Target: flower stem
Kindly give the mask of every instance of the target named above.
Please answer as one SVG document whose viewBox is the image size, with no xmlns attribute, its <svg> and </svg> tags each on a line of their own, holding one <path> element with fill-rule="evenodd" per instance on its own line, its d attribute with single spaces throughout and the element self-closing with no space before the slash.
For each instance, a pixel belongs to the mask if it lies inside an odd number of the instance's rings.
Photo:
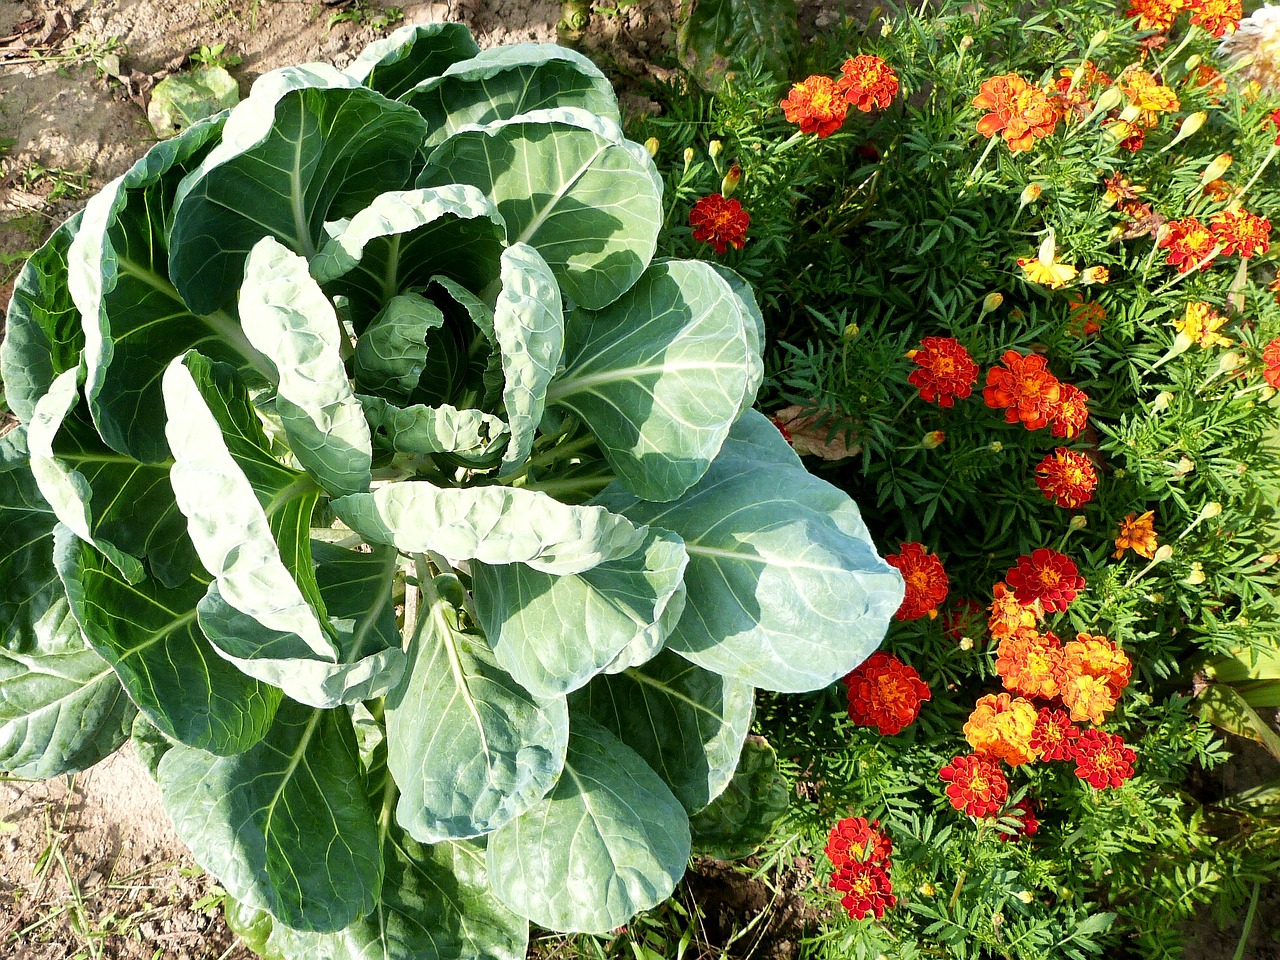
<svg viewBox="0 0 1280 960">
<path fill-rule="evenodd" d="M 986 147 L 964 183 L 966 187 L 972 185 L 975 181 L 978 174 L 995 145 L 997 137 L 993 136 L 988 139 Z"/>
</svg>

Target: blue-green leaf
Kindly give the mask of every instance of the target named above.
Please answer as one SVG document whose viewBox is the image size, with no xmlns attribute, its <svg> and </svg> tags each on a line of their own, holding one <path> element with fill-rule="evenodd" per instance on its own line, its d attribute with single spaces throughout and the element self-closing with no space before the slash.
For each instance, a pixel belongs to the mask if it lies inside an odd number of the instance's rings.
<svg viewBox="0 0 1280 960">
<path fill-rule="evenodd" d="M 361 391 L 374 394 L 398 404 L 405 404 L 417 386 L 426 366 L 428 351 L 426 339 L 428 332 L 443 327 L 445 320 L 444 315 L 432 301 L 416 293 L 407 293 L 392 297 L 358 338 L 352 362 L 355 383 Z"/>
<path fill-rule="evenodd" d="M 474 56 L 480 51 L 467 27 L 463 23 L 439 22 L 400 27 L 387 37 L 369 44 L 344 72 L 393 100 L 399 98 L 422 81 L 438 76 L 452 64 Z"/>
<path fill-rule="evenodd" d="M 509 439 L 507 426 L 499 417 L 473 409 L 459 409 L 448 404 L 431 407 L 423 404 L 415 404 L 401 408 L 381 398 L 359 396 L 375 438 L 396 452 L 414 454 L 453 453 L 479 460 L 491 458 Z"/>
</svg>

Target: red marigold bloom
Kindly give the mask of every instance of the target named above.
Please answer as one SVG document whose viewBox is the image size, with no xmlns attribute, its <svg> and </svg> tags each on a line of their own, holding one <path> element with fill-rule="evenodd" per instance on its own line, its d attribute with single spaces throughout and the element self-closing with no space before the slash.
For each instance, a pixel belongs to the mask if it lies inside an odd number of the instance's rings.
<svg viewBox="0 0 1280 960">
<path fill-rule="evenodd" d="M 1225 255 L 1236 253 L 1243 258 L 1248 259 L 1257 251 L 1264 253 L 1269 252 L 1271 224 L 1268 219 L 1240 209 L 1219 212 L 1210 219 L 1210 230 L 1217 241 L 1223 248 L 1221 252 Z"/>
<path fill-rule="evenodd" d="M 976 128 L 980 135 L 990 138 L 1000 132 L 1012 152 L 1030 150 L 1037 138 L 1043 138 L 1052 134 L 1060 118 L 1056 107 L 1044 90 L 1031 84 L 1016 74 L 1010 73 L 991 78 L 984 82 L 971 103 L 976 109 L 990 111 L 979 119 Z"/>
<path fill-rule="evenodd" d="M 1038 548 L 1029 556 L 1018 557 L 1017 565 L 1007 571 L 1005 580 L 1012 587 L 1017 598 L 1024 605 L 1039 601 L 1046 612 L 1060 612 L 1065 610 L 1069 604 L 1085 586 L 1086 580 L 1079 575 L 1077 566 L 1069 557 L 1051 548 Z"/>
<path fill-rule="evenodd" d="M 1133 776 L 1136 752 L 1128 747 L 1120 736 L 1095 729 L 1087 729 L 1077 741 L 1075 750 L 1076 776 L 1098 789 L 1118 787 Z"/>
<path fill-rule="evenodd" d="M 1097 473 L 1090 458 L 1084 454 L 1059 446 L 1036 466 L 1036 482 L 1043 494 L 1057 506 L 1069 509 L 1077 508 L 1091 500 L 1098 483 Z"/>
<path fill-rule="evenodd" d="M 963 729 L 967 740 L 976 754 L 1006 761 L 1012 767 L 1036 760 L 1036 755 L 1029 742 L 1037 719 L 1037 709 L 1025 698 L 1011 698 L 1007 692 L 980 697 Z"/>
<path fill-rule="evenodd" d="M 1073 760 L 1075 755 L 1075 742 L 1080 738 L 1082 731 L 1071 720 L 1064 710 L 1045 708 L 1040 709 L 1035 727 L 1029 742 L 1031 747 L 1039 754 L 1041 759 L 1051 761 Z"/>
<path fill-rule="evenodd" d="M 750 216 L 737 199 L 727 199 L 717 192 L 700 199 L 694 204 L 689 216 L 689 222 L 693 229 L 694 240 L 711 243 L 718 254 L 724 254 L 729 245 L 740 250 L 744 245 L 750 222 Z"/>
<path fill-rule="evenodd" d="M 847 688 L 849 717 L 858 725 L 876 727 L 881 735 L 895 735 L 918 717 L 922 702 L 931 699 L 931 691 L 915 669 L 891 654 L 878 651 L 842 679 Z"/>
<path fill-rule="evenodd" d="M 1263 368 L 1262 374 L 1265 382 L 1274 388 L 1280 389 L 1280 336 L 1269 342 L 1264 349 L 1262 354 Z"/>
<path fill-rule="evenodd" d="M 869 822 L 860 816 L 840 819 L 830 832 L 825 852 L 832 865 L 838 870 L 850 862 L 865 862 L 882 864 L 888 870 L 892 853 L 892 839 L 878 831 L 879 820 Z"/>
<path fill-rule="evenodd" d="M 883 109 L 888 107 L 897 95 L 899 88 L 899 80 L 892 68 L 881 58 L 868 55 L 860 55 L 846 60 L 841 67 L 842 75 L 836 85 L 850 105 L 863 112 L 870 112 L 873 107 Z"/>
<path fill-rule="evenodd" d="M 1062 385 L 1047 368 L 1047 359 L 1039 354 L 1022 355 L 1012 349 L 1002 355 L 1003 366 L 995 366 L 988 370 L 983 396 L 987 407 L 1005 409 L 1006 423 L 1021 423 L 1029 430 L 1039 429 L 1047 425 L 1061 402 Z"/>
<path fill-rule="evenodd" d="M 911 351 L 906 355 L 919 367 L 907 377 L 907 382 L 918 388 L 921 397 L 928 402 L 935 402 L 941 407 L 953 407 L 955 398 L 968 398 L 978 377 L 979 367 L 965 348 L 955 338 L 935 336 L 923 337 L 920 349 Z"/>
<path fill-rule="evenodd" d="M 1009 833 L 1002 828 L 999 832 L 1000 840 L 1007 842 L 1018 842 L 1021 838 L 1035 835 L 1039 828 L 1039 821 L 1035 813 L 1036 805 L 1030 798 L 1024 798 L 1003 816 L 1012 818 L 1019 822 L 1015 832 Z"/>
<path fill-rule="evenodd" d="M 830 77 L 815 75 L 793 85 L 787 97 L 780 104 L 788 121 L 798 124 L 802 133 L 813 133 L 820 137 L 827 137 L 840 128 L 846 117 L 849 103 Z"/>
<path fill-rule="evenodd" d="M 1280 109 L 1277 109 L 1269 114 L 1268 119 L 1277 130 L 1280 131 Z M 1275 145 L 1280 146 L 1280 132 L 1278 132 L 1274 142 Z"/>
<path fill-rule="evenodd" d="M 1081 433 L 1087 424 L 1089 415 L 1087 393 L 1072 384 L 1062 384 L 1059 403 L 1053 411 L 1050 423 L 1052 436 L 1073 439 Z"/>
<path fill-rule="evenodd" d="M 971 754 L 956 757 L 939 771 L 939 777 L 947 786 L 945 792 L 952 805 L 957 809 L 971 816 L 980 817 L 993 815 L 1002 807 L 1008 796 L 1008 781 L 995 760 Z"/>
<path fill-rule="evenodd" d="M 904 543 L 899 554 L 886 556 L 885 560 L 900 571 L 904 577 L 906 588 L 904 599 L 895 615 L 896 619 L 906 621 L 915 620 L 925 616 L 936 617 L 938 607 L 946 598 L 949 588 L 949 580 L 940 560 L 935 555 L 929 554 L 922 544 L 914 542 Z"/>
<path fill-rule="evenodd" d="M 1201 221 L 1194 217 L 1168 221 L 1165 225 L 1163 238 L 1158 241 L 1158 246 L 1169 250 L 1166 260 L 1167 264 L 1177 266 L 1180 273 L 1186 273 L 1203 263 L 1202 270 L 1216 254 L 1217 238 Z"/>
<path fill-rule="evenodd" d="M 861 920 L 869 913 L 874 914 L 875 918 L 880 919 L 886 910 L 896 906 L 896 898 L 892 893 L 892 884 L 885 869 L 877 863 L 852 861 L 839 868 L 831 877 L 830 886 L 845 894 L 841 899 L 841 903 L 852 919 Z"/>
<path fill-rule="evenodd" d="M 989 610 L 988 628 L 993 639 L 1001 639 L 1026 632 L 1035 633 L 1039 618 L 1043 616 L 1043 609 L 1037 600 L 1029 605 L 1023 605 L 1006 583 L 996 583 L 993 589 L 994 598 Z"/>
<path fill-rule="evenodd" d="M 997 650 L 995 669 L 1007 689 L 1024 697 L 1049 700 L 1058 697 L 1063 674 L 1060 639 L 1051 632 L 1040 634 L 1033 631 L 1025 631 L 1002 639 Z"/>
<path fill-rule="evenodd" d="M 1125 15 L 1127 17 L 1139 16 L 1139 27 L 1143 30 L 1169 31 L 1178 15 L 1186 6 L 1185 0 L 1130 0 L 1130 5 Z"/>
<path fill-rule="evenodd" d="M 1220 38 L 1229 32 L 1235 32 L 1244 14 L 1241 0 L 1191 0 L 1186 5 L 1192 10 L 1191 23 L 1199 26 L 1215 37 Z"/>
</svg>

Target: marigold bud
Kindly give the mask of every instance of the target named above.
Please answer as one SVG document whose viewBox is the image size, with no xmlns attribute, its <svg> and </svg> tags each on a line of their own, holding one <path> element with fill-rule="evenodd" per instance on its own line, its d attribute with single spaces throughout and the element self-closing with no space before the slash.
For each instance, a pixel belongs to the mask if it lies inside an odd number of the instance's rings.
<svg viewBox="0 0 1280 960">
<path fill-rule="evenodd" d="M 1129 104 L 1124 109 L 1119 116 L 1120 124 L 1125 126 L 1126 128 L 1142 117 L 1142 108 L 1135 104 Z M 1128 136 L 1129 134 L 1126 129 L 1124 136 Z"/>
<path fill-rule="evenodd" d="M 921 441 L 920 446 L 926 450 L 938 448 L 945 440 L 946 436 L 944 432 L 940 430 L 934 430 L 925 434 Z"/>
<path fill-rule="evenodd" d="M 1197 522 L 1218 517 L 1224 511 L 1221 503 L 1216 501 L 1212 501 L 1207 503 L 1201 508 Z"/>
<path fill-rule="evenodd" d="M 684 150 L 683 158 L 684 160 L 684 170 L 687 172 L 694 159 L 695 153 L 693 147 L 689 147 Z"/>
<path fill-rule="evenodd" d="M 1004 298 L 1001 292 L 991 292 L 985 296 L 982 302 L 982 307 L 979 319 L 989 313 L 997 309 L 1002 305 Z"/>
<path fill-rule="evenodd" d="M 1162 391 L 1156 397 L 1152 405 L 1152 412 L 1158 413 L 1166 410 L 1174 398 L 1174 394 L 1168 391 Z"/>
<path fill-rule="evenodd" d="M 1230 168 L 1233 162 L 1233 156 L 1228 153 L 1223 153 L 1214 158 L 1201 174 L 1200 178 L 1203 185 L 1204 184 L 1220 179 L 1225 172 Z"/>
<path fill-rule="evenodd" d="M 1071 518 L 1068 525 L 1070 530 L 1077 531 L 1084 529 L 1087 525 L 1087 518 L 1083 515 L 1076 515 Z"/>
<path fill-rule="evenodd" d="M 1260 400 L 1264 402 L 1268 401 L 1274 397 L 1277 391 L 1270 386 L 1263 386 L 1258 394 Z"/>
<path fill-rule="evenodd" d="M 1019 901 L 1026 905 L 1030 905 L 1034 900 L 1033 894 L 1029 891 L 1024 890 L 1017 893 L 1016 896 Z"/>
<path fill-rule="evenodd" d="M 1152 562 L 1159 563 L 1168 561 L 1174 555 L 1174 549 L 1172 545 L 1166 544 L 1159 547 L 1155 553 Z"/>
<path fill-rule="evenodd" d="M 1092 36 L 1089 42 L 1089 48 L 1095 49 L 1105 43 L 1109 38 L 1108 30 L 1100 29 Z"/>
<path fill-rule="evenodd" d="M 1032 183 L 1028 184 L 1021 192 L 1019 200 L 1019 211 L 1028 204 L 1034 202 L 1039 199 L 1042 193 L 1042 187 L 1037 183 Z"/>
<path fill-rule="evenodd" d="M 742 172 L 740 167 L 737 163 L 733 163 L 722 179 L 721 188 L 721 195 L 727 198 L 731 197 L 736 190 L 742 178 Z"/>
<path fill-rule="evenodd" d="M 919 888 L 920 895 L 931 897 L 936 894 L 936 888 L 932 883 L 925 881 Z"/>
<path fill-rule="evenodd" d="M 974 45 L 974 39 L 971 35 L 966 35 L 961 38 L 959 44 L 960 50 L 968 50 Z"/>
<path fill-rule="evenodd" d="M 1203 58 L 1201 54 L 1194 54 L 1185 61 L 1184 68 L 1189 72 L 1197 69 L 1203 61 Z"/>
<path fill-rule="evenodd" d="M 1192 562 L 1190 571 L 1187 576 L 1183 581 L 1185 584 L 1193 586 L 1203 584 L 1207 579 L 1202 566 L 1201 562 Z"/>
<path fill-rule="evenodd" d="M 660 143 L 657 137 L 649 137 L 645 143 L 645 147 L 651 158 L 657 158 Z"/>
<path fill-rule="evenodd" d="M 1095 103 L 1094 113 L 1104 113 L 1113 109 L 1118 106 L 1123 98 L 1123 94 L 1118 86 L 1111 86 L 1100 95 Z"/>
<path fill-rule="evenodd" d="M 1108 233 L 1107 242 L 1111 243 L 1123 238 L 1126 229 L 1121 225 L 1117 225 Z"/>
<path fill-rule="evenodd" d="M 708 153 L 713 160 L 717 159 L 723 151 L 723 145 L 721 141 L 717 139 L 710 140 L 708 147 Z"/>
<path fill-rule="evenodd" d="M 1099 265 L 1085 268 L 1081 273 L 1081 282 L 1086 285 L 1095 284 L 1107 284 L 1110 280 L 1110 276 L 1109 269 L 1104 266 Z"/>
<path fill-rule="evenodd" d="M 1175 469 L 1174 474 L 1174 479 L 1180 479 L 1195 471 L 1195 463 L 1188 457 L 1184 455 L 1180 459 Z"/>
<path fill-rule="evenodd" d="M 847 341 L 851 341 L 857 337 L 860 331 L 859 325 L 855 322 L 849 322 L 844 328 L 842 334 L 842 338 Z"/>
<path fill-rule="evenodd" d="M 968 651 L 973 649 L 974 645 L 974 641 L 970 637 L 964 636 L 959 640 L 959 649 L 963 651 Z"/>
<path fill-rule="evenodd" d="M 988 446 L 989 450 L 994 453 L 1000 453 L 1003 449 L 1003 444 L 999 441 L 993 441 Z"/>
<path fill-rule="evenodd" d="M 1184 119 L 1179 127 L 1178 133 L 1173 142 L 1175 143 L 1181 140 L 1191 136 L 1199 130 L 1207 120 L 1207 112 L 1203 111 L 1198 111 L 1191 114 Z"/>
<path fill-rule="evenodd" d="M 880 34 L 882 38 L 890 36 L 893 32 L 893 26 L 891 22 L 886 19 L 882 24 Z"/>
<path fill-rule="evenodd" d="M 1219 357 L 1218 374 L 1229 373 L 1237 369 L 1245 363 L 1245 358 L 1239 353 L 1235 351 L 1226 351 Z"/>
</svg>

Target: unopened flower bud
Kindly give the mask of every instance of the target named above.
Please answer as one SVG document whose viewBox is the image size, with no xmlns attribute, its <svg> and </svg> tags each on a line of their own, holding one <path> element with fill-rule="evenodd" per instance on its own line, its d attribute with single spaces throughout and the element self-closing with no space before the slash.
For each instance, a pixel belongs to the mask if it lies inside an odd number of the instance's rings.
<svg viewBox="0 0 1280 960">
<path fill-rule="evenodd" d="M 843 340 L 850 341 L 857 337 L 860 331 L 859 325 L 855 322 L 849 322 L 844 328 L 842 334 Z"/>
<path fill-rule="evenodd" d="M 660 143 L 657 137 L 651 137 L 646 140 L 645 145 L 646 150 L 652 158 L 657 158 Z"/>
<path fill-rule="evenodd" d="M 692 147 L 690 147 L 685 149 L 683 156 L 684 162 L 684 170 L 687 172 L 694 159 L 695 153 Z"/>
<path fill-rule="evenodd" d="M 1029 891 L 1023 890 L 1016 894 L 1017 899 L 1022 903 L 1029 906 L 1034 900 L 1033 894 Z"/>
<path fill-rule="evenodd" d="M 936 894 L 936 888 L 932 883 L 925 881 L 919 888 L 920 895 L 931 897 Z"/>
<path fill-rule="evenodd" d="M 1194 54 L 1185 61 L 1184 67 L 1188 72 L 1196 70 L 1204 60 L 1201 54 Z"/>
<path fill-rule="evenodd" d="M 723 145 L 721 141 L 717 139 L 715 139 L 709 142 L 708 151 L 710 157 L 714 160 L 720 156 L 723 151 Z"/>
<path fill-rule="evenodd" d="M 1166 410 L 1174 398 L 1174 394 L 1168 391 L 1162 391 L 1156 397 L 1152 405 L 1152 412 L 1158 413 Z"/>
<path fill-rule="evenodd" d="M 974 643 L 973 639 L 967 636 L 965 636 L 960 639 L 958 646 L 961 651 L 971 651 L 974 647 Z"/>
<path fill-rule="evenodd" d="M 733 195 L 737 188 L 742 178 L 742 172 L 740 167 L 737 163 L 733 163 L 722 179 L 721 190 L 721 195 L 727 198 Z"/>
<path fill-rule="evenodd" d="M 1201 509 L 1196 522 L 1215 518 L 1221 514 L 1223 510 L 1222 504 L 1216 501 L 1212 501 L 1205 504 Z"/>
<path fill-rule="evenodd" d="M 1267 402 L 1275 396 L 1277 391 L 1272 386 L 1263 386 L 1258 393 L 1259 399 L 1264 402 Z"/>
<path fill-rule="evenodd" d="M 1034 202 L 1039 199 L 1042 193 L 1042 187 L 1037 183 L 1032 183 L 1028 184 L 1021 192 L 1019 200 L 1019 211 L 1028 204 Z"/>
<path fill-rule="evenodd" d="M 1125 228 L 1121 225 L 1117 225 L 1110 230 L 1107 237 L 1107 242 L 1110 243 L 1120 240 L 1125 234 Z"/>
<path fill-rule="evenodd" d="M 1180 479 L 1195 471 L 1195 463 L 1188 457 L 1184 455 L 1180 459 L 1175 469 L 1174 474 L 1174 479 Z"/>
<path fill-rule="evenodd" d="M 1207 120 L 1207 113 L 1203 111 L 1198 111 L 1187 116 L 1180 125 L 1177 133 L 1173 139 L 1164 149 L 1167 149 L 1195 134 L 1204 124 Z"/>
<path fill-rule="evenodd" d="M 1156 550 L 1151 563 L 1160 563 L 1168 561 L 1174 555 L 1174 549 L 1172 545 L 1166 544 L 1161 546 Z"/>
<path fill-rule="evenodd" d="M 961 38 L 959 44 L 960 50 L 968 50 L 974 45 L 974 39 L 971 35 L 966 35 Z"/>
<path fill-rule="evenodd" d="M 1068 526 L 1071 531 L 1078 531 L 1084 529 L 1087 525 L 1087 518 L 1083 515 L 1076 515 L 1071 518 Z"/>
<path fill-rule="evenodd" d="M 999 441 L 993 441 L 988 446 L 989 450 L 994 453 L 1000 453 L 1003 449 L 1003 444 Z"/>
<path fill-rule="evenodd" d="M 1098 98 L 1095 103 L 1095 113 L 1104 113 L 1113 109 L 1118 106 L 1123 98 L 1123 94 L 1118 86 L 1112 86 L 1105 90 Z"/>
<path fill-rule="evenodd" d="M 885 20 L 882 25 L 880 33 L 882 38 L 890 36 L 893 32 L 893 26 L 891 22 L 887 20 Z"/>
<path fill-rule="evenodd" d="M 1081 282 L 1086 285 L 1095 284 L 1107 284 L 1110 280 L 1110 276 L 1109 269 L 1104 266 L 1099 265 L 1085 268 L 1081 273 Z"/>
<path fill-rule="evenodd" d="M 1219 179 L 1230 168 L 1233 162 L 1233 156 L 1228 153 L 1223 153 L 1214 158 L 1201 174 L 1200 178 L 1203 185 Z"/>
<path fill-rule="evenodd" d="M 997 309 L 1002 305 L 1004 298 L 1000 292 L 990 292 L 983 298 L 981 311 L 979 319 L 989 313 Z"/>
<path fill-rule="evenodd" d="M 1206 576 L 1204 572 L 1202 564 L 1198 562 L 1193 562 L 1187 577 L 1182 581 L 1186 584 L 1191 586 L 1203 584 L 1206 580 Z"/>
<path fill-rule="evenodd" d="M 1099 29 L 1090 39 L 1089 44 L 1089 49 L 1095 49 L 1103 44 L 1109 39 L 1109 35 L 1108 31 Z"/>
<path fill-rule="evenodd" d="M 1134 104 L 1129 104 L 1122 111 L 1119 118 L 1120 124 L 1126 126 L 1126 131 L 1124 135 L 1127 137 L 1131 131 L 1127 128 L 1142 116 L 1142 108 Z"/>
<path fill-rule="evenodd" d="M 940 430 L 934 430 L 925 434 L 921 441 L 920 446 L 927 450 L 936 448 L 944 442 L 946 436 L 944 432 Z"/>
<path fill-rule="evenodd" d="M 1237 369 L 1245 363 L 1245 358 L 1239 353 L 1235 351 L 1226 351 L 1219 357 L 1218 374 L 1229 373 Z"/>
</svg>

